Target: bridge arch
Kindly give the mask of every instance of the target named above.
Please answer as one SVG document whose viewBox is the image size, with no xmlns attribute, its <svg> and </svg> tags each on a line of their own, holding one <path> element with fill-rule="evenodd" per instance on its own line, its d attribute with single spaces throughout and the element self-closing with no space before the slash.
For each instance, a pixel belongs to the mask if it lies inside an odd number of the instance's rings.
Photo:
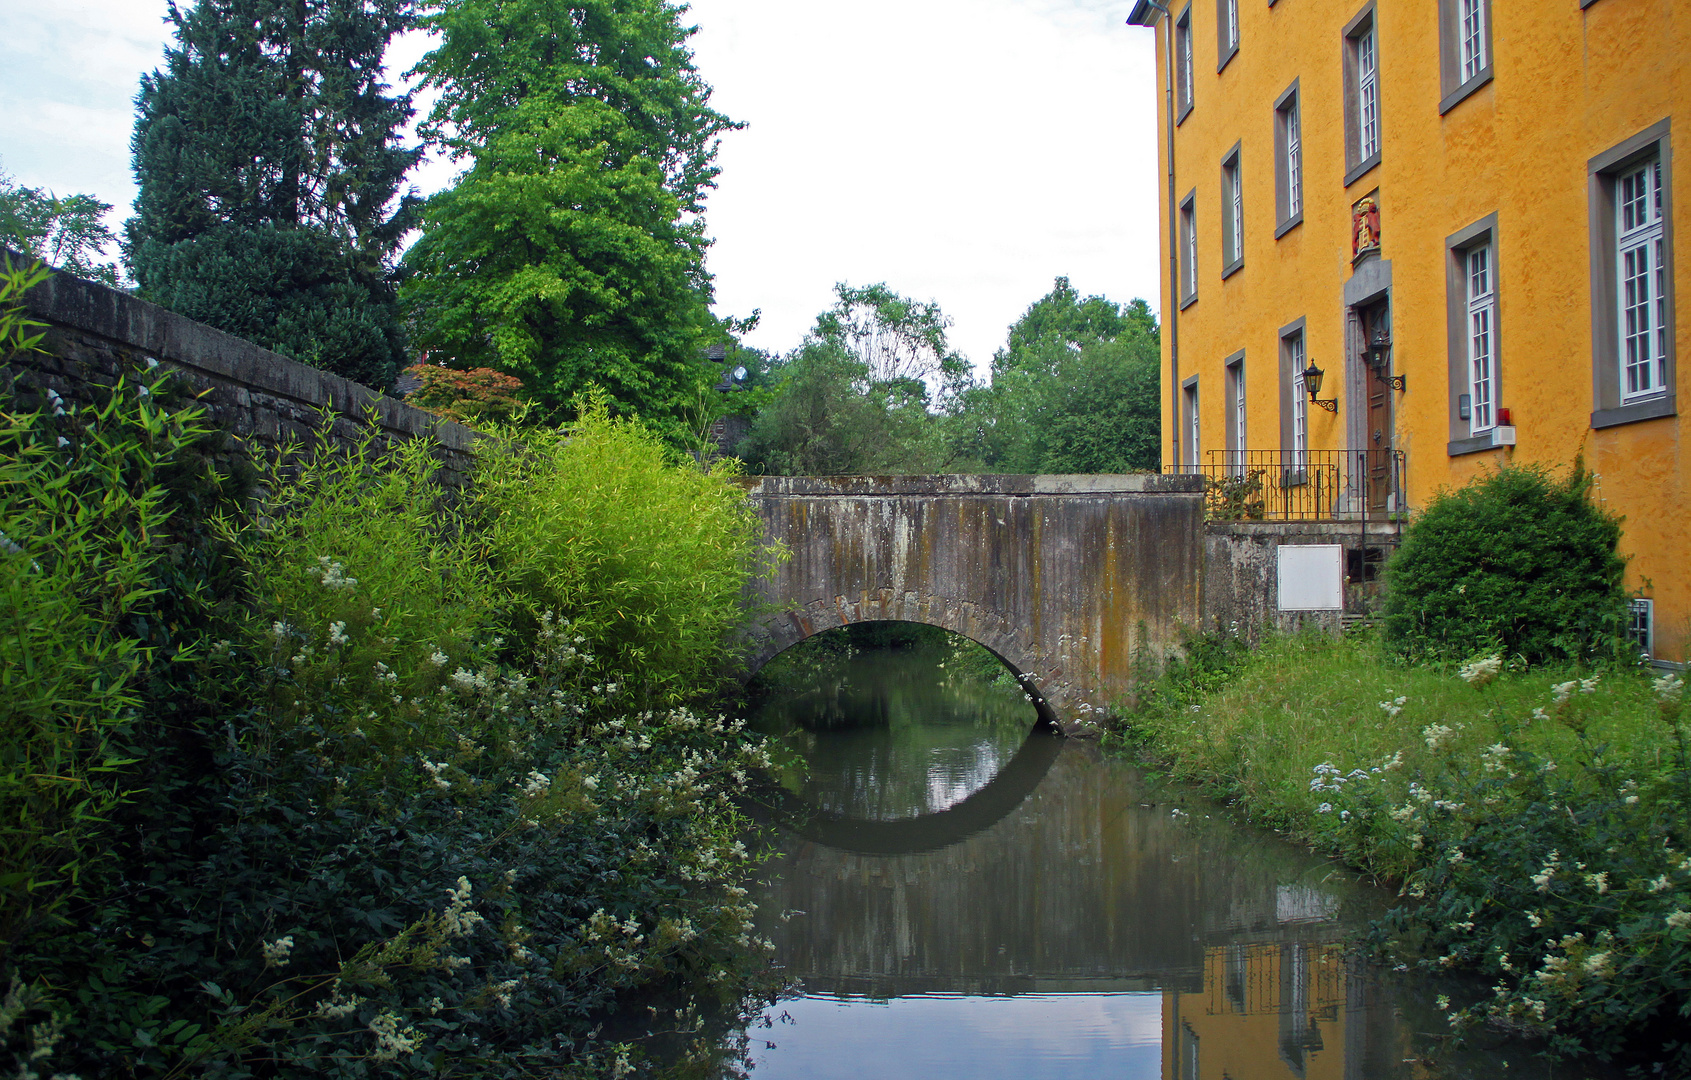
<svg viewBox="0 0 1691 1080">
<path fill-rule="evenodd" d="M 980 643 L 1007 664 L 1054 722 L 1071 734 L 1093 730 L 1092 718 L 1130 691 L 1144 658 L 1159 658 L 1180 646 L 1183 632 L 1197 626 L 1203 553 L 1203 478 L 1192 475 L 1131 474 L 1111 476 L 940 475 L 746 478 L 747 497 L 760 519 L 766 539 L 785 545 L 792 557 L 747 589 L 747 602 L 758 614 L 750 633 L 746 678 L 786 648 L 821 631 L 863 621 L 906 621 L 938 626 Z"/>
</svg>

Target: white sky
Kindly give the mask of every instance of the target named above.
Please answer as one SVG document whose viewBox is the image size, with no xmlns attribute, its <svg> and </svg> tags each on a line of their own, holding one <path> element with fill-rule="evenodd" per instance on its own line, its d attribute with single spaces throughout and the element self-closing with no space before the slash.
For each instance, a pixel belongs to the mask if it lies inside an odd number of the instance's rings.
<svg viewBox="0 0 1691 1080">
<path fill-rule="evenodd" d="M 936 300 L 954 320 L 953 343 L 980 366 L 1003 341 L 1006 328 L 1063 273 L 1083 292 L 1157 303 L 1156 178 L 1152 35 L 1123 24 L 1132 0 L 859 0 L 844 6 L 805 0 L 694 0 L 689 18 L 701 28 L 691 43 L 718 110 L 750 126 L 723 138 L 718 186 L 706 205 L 719 314 L 764 313 L 748 343 L 775 351 L 792 348 L 831 299 L 834 282 L 884 282 L 911 297 Z M 0 167 L 27 186 L 93 194 L 114 205 L 113 227 L 127 217 L 134 193 L 128 148 L 138 76 L 161 63 L 165 0 L 0 0 L 0 40 L 5 42 L 5 77 L 0 80 Z M 416 184 L 426 194 L 451 182 L 452 167 L 435 162 L 417 173 Z M 389 67 L 402 67 L 428 46 L 420 39 L 398 43 Z"/>
</svg>

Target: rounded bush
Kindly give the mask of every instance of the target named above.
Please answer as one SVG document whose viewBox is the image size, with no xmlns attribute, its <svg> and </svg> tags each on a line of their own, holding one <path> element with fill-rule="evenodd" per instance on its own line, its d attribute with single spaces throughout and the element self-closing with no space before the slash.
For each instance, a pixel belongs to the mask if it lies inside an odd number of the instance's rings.
<svg viewBox="0 0 1691 1080">
<path fill-rule="evenodd" d="M 1624 601 L 1621 585 L 1625 562 L 1616 552 L 1622 521 L 1589 500 L 1591 478 L 1577 462 L 1564 478 L 1539 465 L 1509 466 L 1485 474 L 1461 489 L 1441 491 L 1409 527 L 1402 545 L 1389 564 L 1385 622 L 1388 639 L 1403 653 L 1428 658 L 1459 659 L 1492 649 L 1533 664 L 1554 660 L 1586 657 L 1612 650 L 1619 639 Z"/>
</svg>

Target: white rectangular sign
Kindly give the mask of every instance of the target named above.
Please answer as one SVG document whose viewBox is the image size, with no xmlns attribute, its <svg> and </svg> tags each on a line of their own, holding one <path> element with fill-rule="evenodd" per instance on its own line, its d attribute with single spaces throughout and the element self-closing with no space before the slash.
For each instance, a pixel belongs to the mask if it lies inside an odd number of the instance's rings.
<svg viewBox="0 0 1691 1080">
<path fill-rule="evenodd" d="M 1278 609 L 1284 611 L 1339 610 L 1343 608 L 1343 549 L 1341 545 L 1280 545 L 1278 549 Z"/>
</svg>

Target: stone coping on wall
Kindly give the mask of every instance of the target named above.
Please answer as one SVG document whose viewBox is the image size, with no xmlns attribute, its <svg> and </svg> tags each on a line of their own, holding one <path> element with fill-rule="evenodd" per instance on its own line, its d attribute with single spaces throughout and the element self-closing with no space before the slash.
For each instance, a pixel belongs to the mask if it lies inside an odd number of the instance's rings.
<svg viewBox="0 0 1691 1080">
<path fill-rule="evenodd" d="M 307 409 L 328 407 L 348 417 L 362 417 L 371 412 L 385 432 L 398 437 L 432 436 L 447 452 L 468 455 L 476 435 L 469 428 L 440 418 L 353 381 L 310 366 L 125 293 L 57 270 L 24 296 L 25 305 L 33 316 L 49 323 L 106 339 L 177 368 L 197 387 L 234 386 L 255 394 L 286 400 Z M 15 265 L 30 265 L 35 259 L 0 246 L 0 256 Z"/>
<path fill-rule="evenodd" d="M 861 496 L 1008 496 L 1142 494 L 1204 494 L 1204 477 L 1191 474 L 1148 473 L 1077 475 L 955 474 L 905 475 L 779 476 L 743 477 L 738 480 L 749 496 L 820 497 Z"/>
</svg>

